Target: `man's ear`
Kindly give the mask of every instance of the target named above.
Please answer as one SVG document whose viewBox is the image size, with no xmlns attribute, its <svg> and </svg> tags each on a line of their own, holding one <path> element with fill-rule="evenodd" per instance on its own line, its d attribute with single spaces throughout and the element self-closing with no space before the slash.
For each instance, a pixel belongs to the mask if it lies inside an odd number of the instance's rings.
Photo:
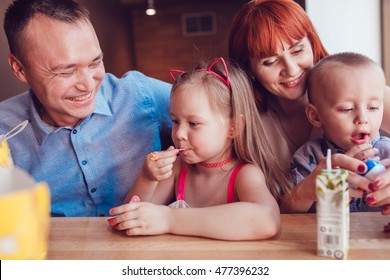
<svg viewBox="0 0 390 280">
<path fill-rule="evenodd" d="M 14 74 L 21 82 L 28 83 L 24 70 L 22 63 L 11 53 L 8 56 L 8 62 Z"/>
<path fill-rule="evenodd" d="M 322 127 L 322 122 L 321 120 L 318 112 L 318 108 L 314 105 L 310 103 L 309 103 L 306 108 L 306 114 L 308 119 L 313 126 L 318 128 Z"/>
</svg>

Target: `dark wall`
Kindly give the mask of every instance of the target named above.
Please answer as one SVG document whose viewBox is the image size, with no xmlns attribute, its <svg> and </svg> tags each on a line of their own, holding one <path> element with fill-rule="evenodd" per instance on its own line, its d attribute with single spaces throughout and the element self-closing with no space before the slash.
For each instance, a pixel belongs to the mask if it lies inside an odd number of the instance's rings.
<svg viewBox="0 0 390 280">
<path fill-rule="evenodd" d="M 170 82 L 172 82 L 168 74 L 168 70 L 174 68 L 187 68 L 191 66 L 201 57 L 227 56 L 227 43 L 230 24 L 235 13 L 247 0 L 228 1 L 222 0 L 200 0 L 194 1 L 172 0 L 155 0 L 155 5 L 157 12 L 155 16 L 147 16 L 145 13 L 147 1 L 104 1 L 78 0 L 90 9 L 92 17 L 104 54 L 106 70 L 119 76 L 131 69 L 136 69 L 150 76 Z M 189 36 L 184 36 L 182 30 L 182 15 L 187 13 L 201 13 L 204 12 L 213 12 L 216 16 L 216 33 L 211 35 Z"/>
<path fill-rule="evenodd" d="M 130 70 L 138 70 L 150 76 L 170 82 L 172 82 L 168 74 L 168 70 L 173 68 L 184 69 L 191 67 L 201 57 L 211 58 L 218 56 L 227 56 L 227 48 L 228 34 L 232 18 L 237 11 L 248 0 L 154 0 L 157 12 L 153 17 L 145 14 L 147 0 L 75 0 L 90 9 L 92 21 L 95 27 L 104 55 L 105 70 L 119 76 Z M 186 13 L 198 13 L 201 12 L 214 12 L 216 16 L 216 33 L 211 35 L 191 36 L 184 36 L 182 30 L 182 15 Z M 2 48 L 1 52 L 0 67 L 2 73 L 0 77 L 0 83 L 3 89 L 0 93 L 0 101 L 27 89 L 13 76 L 7 62 L 8 47 L 3 33 L 0 38 Z M 2 14 L 11 0 L 5 0 L 0 6 Z M 304 1 L 299 1 L 304 6 Z"/>
</svg>

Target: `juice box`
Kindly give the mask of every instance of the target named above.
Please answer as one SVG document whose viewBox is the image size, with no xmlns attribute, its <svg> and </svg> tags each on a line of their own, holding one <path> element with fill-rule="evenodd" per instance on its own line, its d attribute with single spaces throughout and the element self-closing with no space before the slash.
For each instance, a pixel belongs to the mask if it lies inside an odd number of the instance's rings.
<svg viewBox="0 0 390 280">
<path fill-rule="evenodd" d="M 5 167 L 9 167 L 13 166 L 13 163 L 10 150 L 5 135 L 0 135 L 0 168 Z"/>
<path fill-rule="evenodd" d="M 324 169 L 317 175 L 316 182 L 317 206 L 317 254 L 320 256 L 339 259 L 345 259 L 347 256 L 349 244 L 349 195 L 347 179 L 349 173 L 345 170 L 339 169 Z"/>
<path fill-rule="evenodd" d="M 8 132 L 4 135 L 0 135 L 0 168 L 5 167 L 13 167 L 14 165 L 12 158 L 10 149 L 8 144 L 8 140 L 16 135 L 22 131 L 28 124 L 28 120 L 25 120 L 13 128 Z"/>
</svg>

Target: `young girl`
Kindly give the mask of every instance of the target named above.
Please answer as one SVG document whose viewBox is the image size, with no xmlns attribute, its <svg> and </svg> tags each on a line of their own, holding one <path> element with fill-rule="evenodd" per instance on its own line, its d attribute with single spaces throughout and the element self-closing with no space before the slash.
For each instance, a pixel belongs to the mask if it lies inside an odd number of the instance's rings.
<svg viewBox="0 0 390 280">
<path fill-rule="evenodd" d="M 171 93 L 171 116 L 173 123 L 172 138 L 176 148 L 172 147 L 165 151 L 151 153 L 145 160 L 143 167 L 127 198 L 130 203 L 111 209 L 110 214 L 118 216 L 109 219 L 110 225 L 119 230 L 125 230 L 128 235 L 148 235 L 170 233 L 184 235 L 192 235 L 229 240 L 265 239 L 274 236 L 278 231 L 280 224 L 280 216 L 277 202 L 274 197 L 278 198 L 284 192 L 287 185 L 268 144 L 254 100 L 251 86 L 244 72 L 232 64 L 226 64 L 223 58 L 218 58 L 208 66 L 202 65 L 188 72 L 173 70 L 171 76 L 177 75 Z M 171 207 L 165 206 L 175 200 L 176 196 L 176 201 Z"/>
</svg>

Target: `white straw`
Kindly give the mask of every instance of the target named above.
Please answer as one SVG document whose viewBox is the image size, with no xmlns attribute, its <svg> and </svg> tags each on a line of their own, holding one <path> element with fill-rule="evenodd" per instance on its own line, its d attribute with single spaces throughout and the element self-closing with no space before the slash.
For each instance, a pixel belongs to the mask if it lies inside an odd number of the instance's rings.
<svg viewBox="0 0 390 280">
<path fill-rule="evenodd" d="M 22 122 L 15 127 L 6 134 L 5 137 L 7 140 L 13 137 L 19 133 L 28 125 L 29 121 L 27 120 L 26 120 Z"/>
<path fill-rule="evenodd" d="M 326 165 L 328 171 L 329 169 L 329 172 L 332 168 L 331 161 L 331 149 L 329 149 L 327 150 Z"/>
</svg>

